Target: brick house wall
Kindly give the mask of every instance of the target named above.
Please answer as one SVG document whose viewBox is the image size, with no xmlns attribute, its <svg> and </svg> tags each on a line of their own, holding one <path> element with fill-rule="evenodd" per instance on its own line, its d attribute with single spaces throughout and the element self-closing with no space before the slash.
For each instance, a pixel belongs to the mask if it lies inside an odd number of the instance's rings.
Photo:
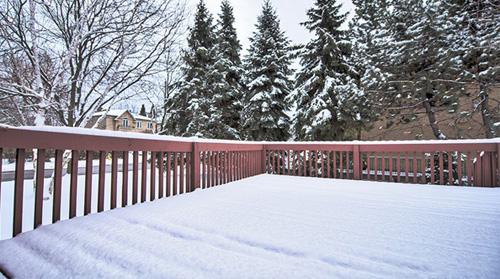
<svg viewBox="0 0 500 279">
<path fill-rule="evenodd" d="M 368 131 L 363 131 L 361 135 L 361 140 L 430 140 L 435 139 L 426 114 L 424 108 L 419 108 L 412 111 L 408 110 L 401 111 L 401 115 L 397 117 L 386 119 L 382 115 L 381 120 L 374 123 L 372 128 Z M 459 99 L 461 109 L 455 112 L 450 112 L 448 107 L 435 106 L 436 115 L 441 131 L 450 139 L 471 139 L 486 138 L 481 113 L 476 107 L 478 103 L 477 92 L 472 91 L 468 96 L 464 96 Z M 490 101 L 490 109 L 497 109 L 496 105 L 500 103 L 500 87 L 492 87 L 489 93 Z M 475 111 L 471 117 L 461 117 L 459 112 L 465 110 L 471 112 Z M 405 115 L 413 115 L 417 118 L 411 121 L 405 120 Z"/>
<path fill-rule="evenodd" d="M 119 115 L 107 115 L 105 119 L 98 124 L 97 128 L 102 130 L 119 131 L 127 132 L 148 133 L 153 133 L 157 128 L 157 123 L 151 121 L 151 119 L 143 116 L 133 115 L 128 111 L 125 111 Z M 102 117 L 99 115 L 95 115 L 90 120 L 86 127 L 90 128 L 94 126 L 96 121 Z M 124 120 L 127 119 L 127 121 Z"/>
</svg>

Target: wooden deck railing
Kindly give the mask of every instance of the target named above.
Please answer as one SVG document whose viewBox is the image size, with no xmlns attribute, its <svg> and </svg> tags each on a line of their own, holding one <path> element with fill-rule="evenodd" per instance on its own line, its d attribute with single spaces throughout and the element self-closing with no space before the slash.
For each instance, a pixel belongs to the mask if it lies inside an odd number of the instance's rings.
<svg viewBox="0 0 500 279">
<path fill-rule="evenodd" d="M 63 185 L 70 188 L 69 195 L 68 218 L 91 213 L 97 204 L 97 212 L 193 191 L 197 188 L 207 188 L 259 174 L 264 172 L 262 156 L 263 145 L 259 143 L 242 143 L 198 141 L 187 139 L 182 140 L 159 136 L 150 136 L 138 134 L 133 136 L 146 138 L 128 138 L 129 134 L 118 132 L 107 135 L 90 135 L 80 128 L 76 133 L 64 128 L 59 131 L 44 131 L 6 127 L 0 127 L 0 162 L 2 162 L 2 149 L 15 149 L 16 161 L 14 185 L 13 222 L 13 237 L 23 231 L 23 200 L 24 194 L 26 150 L 37 150 L 35 185 L 44 185 L 45 162 L 47 154 L 54 154 L 54 166 L 52 204 L 52 223 L 61 220 L 61 202 L 64 153 L 69 154 L 69 185 Z M 36 187 L 34 194 L 34 214 L 33 229 L 42 224 L 44 187 Z M 78 185 L 78 164 L 82 156 L 85 163 L 84 184 Z M 98 177 L 96 186 L 93 182 L 93 165 L 97 157 Z M 107 186 L 106 165 L 107 160 L 111 160 L 110 179 Z M 84 187 L 84 197 L 77 197 L 78 187 Z M 83 212 L 76 213 L 78 202 L 83 203 Z M 93 187 L 97 187 L 97 202 L 92 197 Z M 120 172 L 121 185 L 117 185 Z M 0 195 L 2 181 L 0 176 Z M 106 199 L 108 206 L 104 208 Z M 117 196 L 120 189 L 121 197 Z M 104 190 L 109 187 L 109 191 Z"/>
<path fill-rule="evenodd" d="M 500 186 L 499 176 L 500 162 L 499 158 L 500 144 L 500 139 L 495 140 L 467 141 L 396 142 L 375 143 L 365 142 L 341 143 L 319 143 L 315 144 L 307 143 L 266 143 L 267 173 L 302 176 L 361 180 L 398 182 L 426 184 L 491 187 Z"/>
<path fill-rule="evenodd" d="M 36 151 L 36 175 L 34 179 L 37 185 L 47 185 L 45 174 L 47 160 L 50 156 L 54 160 L 53 190 L 51 204 L 52 211 L 50 223 L 59 221 L 62 217 L 69 218 L 175 195 L 191 192 L 198 188 L 208 188 L 262 173 L 315 177 L 429 184 L 491 187 L 500 186 L 499 161 L 500 140 L 468 141 L 369 143 L 356 142 L 350 143 L 280 143 L 209 141 L 117 132 L 113 133 L 81 129 L 53 128 L 47 131 L 0 126 L 0 169 L 2 169 L 2 155 L 11 151 L 16 155 L 13 202 L 13 237 L 23 231 L 23 219 L 25 215 L 33 216 L 32 228 L 36 228 L 42 224 L 44 205 L 44 187 L 35 187 L 32 212 L 24 211 L 25 165 L 28 152 Z M 0 198 L 2 193 L 2 172 L 0 172 Z M 65 160 L 70 160 L 66 172 L 64 168 Z M 63 183 L 63 176 L 68 173 L 67 183 Z M 62 207 L 62 200 L 68 201 Z M 66 192 L 63 187 L 70 187 Z"/>
</svg>

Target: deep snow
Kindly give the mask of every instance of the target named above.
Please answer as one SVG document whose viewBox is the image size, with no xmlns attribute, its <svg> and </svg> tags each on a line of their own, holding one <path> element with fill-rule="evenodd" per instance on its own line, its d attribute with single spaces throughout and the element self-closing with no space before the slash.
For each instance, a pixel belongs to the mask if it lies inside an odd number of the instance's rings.
<svg viewBox="0 0 500 279">
<path fill-rule="evenodd" d="M 71 277 L 118 278 L 500 278 L 500 189 L 418 185 L 265 175 L 261 175 L 217 187 L 124 208 L 63 221 L 0 242 L 0 267 L 6 274 L 21 278 L 67 278 Z"/>
</svg>

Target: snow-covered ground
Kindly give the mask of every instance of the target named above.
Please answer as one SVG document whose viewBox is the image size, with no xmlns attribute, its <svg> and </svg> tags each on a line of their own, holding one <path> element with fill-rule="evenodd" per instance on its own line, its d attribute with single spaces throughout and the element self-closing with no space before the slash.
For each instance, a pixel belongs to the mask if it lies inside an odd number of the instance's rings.
<svg viewBox="0 0 500 279">
<path fill-rule="evenodd" d="M 6 160 L 4 160 L 2 166 L 2 172 L 8 172 L 15 171 L 16 166 L 15 162 L 9 162 Z M 32 161 L 30 161 L 26 160 L 24 166 L 25 171 L 35 170 L 34 169 L 34 165 Z M 49 158 L 50 162 L 45 162 L 45 169 L 49 169 L 53 170 L 54 169 L 54 165 L 55 159 L 53 158 Z M 79 160 L 78 163 L 79 168 L 84 168 L 86 165 L 86 161 L 84 160 Z M 113 163 L 110 157 L 109 156 L 106 160 L 106 165 L 109 166 Z M 93 162 L 93 166 L 99 166 L 99 160 L 94 158 Z M 132 164 L 132 153 L 130 153 L 129 156 L 129 164 Z M 138 159 L 140 163 L 141 161 L 142 163 L 142 153 L 139 153 Z M 120 165 L 122 164 L 122 160 L 120 157 L 118 160 L 118 164 Z"/>
<path fill-rule="evenodd" d="M 129 207 L 63 221 L 24 233 L 15 238 L 0 242 L 0 267 L 6 274 L 21 278 L 303 278 L 500 278 L 500 189 L 418 185 L 265 175 L 261 175 L 221 186 Z"/>
<path fill-rule="evenodd" d="M 5 172 L 11 172 L 15 171 L 16 165 L 14 161 L 14 163 L 4 162 L 2 166 L 2 171 Z M 24 166 L 25 171 L 30 171 L 34 170 L 34 166 L 32 161 L 27 161 L 26 159 Z M 49 169 L 53 170 L 54 168 L 54 163 L 55 159 L 54 158 L 50 158 L 50 162 L 45 162 L 45 169 Z M 79 168 L 80 167 L 85 167 L 86 161 L 82 160 L 81 159 L 78 163 Z M 93 166 L 98 166 L 99 164 L 99 160 L 93 160 Z M 111 165 L 111 160 L 107 159 L 106 161 L 106 165 Z"/>
</svg>

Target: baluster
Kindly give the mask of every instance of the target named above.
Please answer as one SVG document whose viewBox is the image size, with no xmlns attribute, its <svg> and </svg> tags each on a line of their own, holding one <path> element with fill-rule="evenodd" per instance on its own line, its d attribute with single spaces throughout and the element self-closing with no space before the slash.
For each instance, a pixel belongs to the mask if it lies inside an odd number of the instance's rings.
<svg viewBox="0 0 500 279">
<path fill-rule="evenodd" d="M 104 151 L 100 151 L 99 156 L 99 173 L 98 194 L 98 212 L 102 212 L 104 209 L 104 204 L 105 184 L 105 180 L 106 156 L 106 152 Z"/>
<path fill-rule="evenodd" d="M 430 161 L 431 165 L 430 169 L 431 173 L 431 184 L 434 185 L 435 183 L 435 154 L 436 153 L 432 152 L 430 154 Z"/>
<path fill-rule="evenodd" d="M 141 186 L 141 203 L 143 203 L 146 201 L 147 181 L 148 158 L 148 153 L 147 151 L 143 151 L 142 154 L 142 159 Z"/>
<path fill-rule="evenodd" d="M 156 176 L 155 178 L 156 170 L 156 153 L 155 151 L 151 151 L 151 157 L 150 162 L 151 160 L 150 167 L 150 201 L 152 201 L 155 199 L 156 193 L 155 187 L 156 181 Z"/>
<path fill-rule="evenodd" d="M 444 166 L 443 157 L 443 153 L 441 150 L 439 153 L 439 179 L 440 185 L 444 185 Z"/>
<path fill-rule="evenodd" d="M 14 221 L 13 226 L 13 236 L 19 235 L 22 231 L 23 207 L 24 182 L 25 162 L 25 149 L 17 149 L 16 154 L 16 166 L 15 170 L 14 193 L 14 208 L 13 217 Z M 60 162 L 56 160 L 56 170 L 58 170 L 57 165 Z M 54 193 L 54 200 L 56 199 L 55 192 Z M 60 192 L 57 193 L 60 195 Z"/>
<path fill-rule="evenodd" d="M 132 204 L 136 204 L 138 201 L 139 174 L 138 166 L 139 164 L 139 153 L 138 151 L 134 151 L 133 154 L 133 179 L 132 198 Z"/>
<path fill-rule="evenodd" d="M 177 195 L 177 191 L 178 183 L 177 184 L 178 178 L 178 154 L 179 153 L 175 152 L 174 153 L 173 162 L 174 160 L 173 169 L 174 167 L 173 176 L 172 194 L 173 196 Z"/>
<path fill-rule="evenodd" d="M 91 213 L 92 188 L 93 165 L 93 152 L 91 151 L 86 151 L 86 161 L 85 182 L 85 192 L 84 211 L 84 215 L 87 215 Z"/>
<path fill-rule="evenodd" d="M 382 157 L 382 181 L 386 182 L 384 181 L 386 181 L 385 173 L 386 167 L 385 156 L 385 152 L 383 151 L 381 155 Z"/>
<path fill-rule="evenodd" d="M 45 167 L 45 163 L 46 153 L 45 149 L 38 149 L 37 153 L 36 180 L 35 198 L 34 219 L 34 228 L 36 228 L 42 224 L 43 208 L 44 181 Z M 1 154 L 1 148 L 0 151 L 0 176 L 1 174 L 1 162 L 2 161 Z M 0 179 L 1 182 L 1 176 Z"/>
<path fill-rule="evenodd" d="M 112 151 L 112 155 L 111 176 L 111 196 L 110 209 L 112 209 L 116 208 L 117 200 L 117 176 L 118 162 L 117 153 L 116 151 Z"/>
<path fill-rule="evenodd" d="M 122 207 L 126 207 L 128 203 L 128 178 L 129 158 L 129 154 L 128 150 L 123 152 L 122 169 Z"/>
<path fill-rule="evenodd" d="M 171 158 L 172 154 L 171 152 L 167 152 L 167 160 L 166 167 L 167 165 L 166 172 L 166 196 L 169 197 L 172 195 L 172 187 L 173 189 L 172 182 L 172 160 Z"/>
<path fill-rule="evenodd" d="M 70 199 L 69 218 L 72 218 L 76 216 L 77 196 L 77 192 L 78 170 L 78 163 L 79 155 L 78 151 L 74 150 L 73 149 L 71 156 L 71 171 L 70 192 Z M 40 185 L 43 185 L 43 181 L 42 184 Z"/>
<path fill-rule="evenodd" d="M 158 163 L 159 168 L 158 173 L 158 190 L 159 188 L 158 198 L 160 198 L 160 199 L 164 197 L 164 154 L 161 150 L 161 152 L 159 152 Z"/>
<path fill-rule="evenodd" d="M 397 182 L 400 183 L 401 181 L 401 161 L 400 152 L 397 152 Z"/>
<path fill-rule="evenodd" d="M 409 183 L 409 161 L 408 152 L 405 152 L 405 183 Z"/>
<path fill-rule="evenodd" d="M 184 193 L 184 180 L 185 162 L 185 154 L 186 153 L 182 152 L 180 154 L 180 179 L 179 192 L 177 193 L 182 194 Z"/>
<path fill-rule="evenodd" d="M 426 184 L 426 159 L 425 154 L 423 151 L 421 154 L 421 169 L 422 179 L 421 184 Z"/>
</svg>

